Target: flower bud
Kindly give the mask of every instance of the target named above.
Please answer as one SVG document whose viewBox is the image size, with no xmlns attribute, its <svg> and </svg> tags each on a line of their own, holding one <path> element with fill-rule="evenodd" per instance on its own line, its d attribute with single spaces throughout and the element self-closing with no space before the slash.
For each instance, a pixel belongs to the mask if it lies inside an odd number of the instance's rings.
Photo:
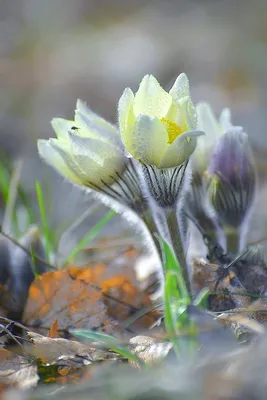
<svg viewBox="0 0 267 400">
<path fill-rule="evenodd" d="M 209 192 L 209 197 L 221 223 L 235 228 L 239 228 L 250 211 L 255 196 L 256 176 L 255 167 L 252 152 L 249 144 L 248 137 L 241 128 L 233 128 L 219 138 L 213 152 L 208 172 L 209 184 L 208 190 Z"/>
</svg>

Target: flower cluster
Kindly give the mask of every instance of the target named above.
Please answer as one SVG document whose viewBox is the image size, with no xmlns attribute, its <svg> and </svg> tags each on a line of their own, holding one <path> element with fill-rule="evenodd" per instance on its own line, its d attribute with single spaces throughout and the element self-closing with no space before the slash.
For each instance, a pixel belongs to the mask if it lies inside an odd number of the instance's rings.
<svg viewBox="0 0 267 400">
<path fill-rule="evenodd" d="M 212 213 L 217 225 L 221 227 L 225 225 L 239 228 L 247 217 L 253 201 L 255 188 L 255 169 L 247 136 L 240 127 L 233 127 L 229 110 L 224 108 L 218 122 L 210 106 L 203 102 L 195 107 L 190 96 L 188 77 L 183 72 L 178 77 L 169 92 L 165 91 L 154 76 L 146 75 L 142 80 L 136 93 L 129 88 L 125 89 L 118 103 L 118 126 L 113 125 L 96 114 L 82 101 L 78 100 L 73 121 L 58 118 L 52 119 L 52 126 L 58 138 L 38 141 L 38 149 L 41 157 L 67 179 L 78 185 L 99 193 L 110 200 L 114 201 L 135 212 L 145 223 L 151 234 L 157 232 L 171 243 L 181 266 L 186 283 L 190 286 L 189 272 L 186 264 L 185 249 L 187 224 L 183 225 L 186 215 L 201 222 L 201 218 L 206 218 L 206 222 L 212 220 Z M 208 212 L 209 206 L 213 212 Z"/>
</svg>

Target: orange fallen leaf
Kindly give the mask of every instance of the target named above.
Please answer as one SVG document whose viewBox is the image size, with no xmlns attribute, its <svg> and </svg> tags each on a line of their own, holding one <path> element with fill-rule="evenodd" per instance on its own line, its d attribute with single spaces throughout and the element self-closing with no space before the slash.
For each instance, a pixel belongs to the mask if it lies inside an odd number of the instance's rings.
<svg viewBox="0 0 267 400">
<path fill-rule="evenodd" d="M 30 286 L 29 295 L 23 317 L 23 323 L 28 326 L 38 328 L 43 331 L 49 330 L 54 321 L 58 319 L 58 330 L 67 330 L 71 328 L 75 328 L 94 329 L 110 333 L 114 331 L 116 324 L 107 314 L 107 307 L 104 303 L 102 293 L 89 282 L 80 279 L 79 272 L 83 271 L 78 269 L 73 271 L 69 269 L 48 272 L 38 277 Z"/>
<path fill-rule="evenodd" d="M 52 325 L 47 335 L 50 338 L 55 338 L 59 337 L 58 326 L 58 320 L 55 320 Z"/>
<path fill-rule="evenodd" d="M 121 275 L 119 276 L 115 276 L 103 282 L 101 286 L 103 292 L 106 296 L 104 301 L 108 308 L 108 315 L 120 321 L 125 321 L 139 311 L 145 308 L 148 309 L 152 308 L 152 303 L 150 297 L 131 282 L 126 276 Z M 131 324 L 131 328 L 135 330 L 139 330 L 143 328 L 150 328 L 158 317 L 155 312 L 150 312 L 137 319 Z M 113 300 L 118 298 L 120 301 Z"/>
<path fill-rule="evenodd" d="M 85 282 L 92 283 L 100 287 L 103 294 L 103 301 L 107 307 L 107 312 L 108 316 L 113 318 L 120 322 L 126 320 L 137 312 L 145 308 L 148 309 L 152 308 L 152 302 L 148 294 L 143 291 L 138 287 L 138 283 L 133 269 L 127 269 L 120 273 L 115 274 L 103 265 L 101 265 L 91 268 L 82 269 L 74 267 L 69 267 L 70 275 L 78 277 Z M 137 330 L 150 328 L 158 317 L 156 312 L 150 312 L 137 319 L 131 326 L 132 329 Z"/>
</svg>

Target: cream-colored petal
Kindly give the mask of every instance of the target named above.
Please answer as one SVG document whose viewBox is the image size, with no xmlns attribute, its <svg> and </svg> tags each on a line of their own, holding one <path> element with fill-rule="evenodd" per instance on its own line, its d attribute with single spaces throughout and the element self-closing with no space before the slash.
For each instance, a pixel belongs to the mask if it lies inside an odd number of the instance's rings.
<svg viewBox="0 0 267 400">
<path fill-rule="evenodd" d="M 159 165 L 159 168 L 167 168 L 174 167 L 180 165 L 190 157 L 194 151 L 196 147 L 197 143 L 197 138 L 205 134 L 200 131 L 190 131 L 192 132 L 187 132 L 177 137 L 177 138 L 172 144 L 168 145 L 168 148 L 163 157 Z"/>
<path fill-rule="evenodd" d="M 219 118 L 219 122 L 221 127 L 222 132 L 224 133 L 230 130 L 233 126 L 232 122 L 231 121 L 231 110 L 228 108 L 224 108 L 221 113 Z"/>
<path fill-rule="evenodd" d="M 185 73 L 181 73 L 177 78 L 174 84 L 170 90 L 169 93 L 175 100 L 175 101 L 179 101 L 181 98 L 190 96 L 189 81 L 187 76 Z"/>
<path fill-rule="evenodd" d="M 49 139 L 50 145 L 51 147 L 57 151 L 69 169 L 76 176 L 77 176 L 80 181 L 83 185 L 87 185 L 88 178 L 87 176 L 82 169 L 76 162 L 71 151 L 71 145 L 69 140 L 68 142 L 64 141 L 55 139 Z"/>
<path fill-rule="evenodd" d="M 75 117 L 75 122 L 76 120 L 80 122 L 82 126 L 84 125 L 86 126 L 87 121 L 95 122 L 95 124 L 100 126 L 106 130 L 112 132 L 115 136 L 119 136 L 119 133 L 117 127 L 106 120 L 91 110 L 86 103 L 79 99 L 78 99 L 76 104 Z M 83 116 L 82 120 L 81 116 Z"/>
<path fill-rule="evenodd" d="M 198 127 L 199 129 L 204 131 L 206 135 L 206 139 L 205 137 L 206 142 L 210 142 L 211 141 L 213 142 L 220 136 L 221 132 L 220 126 L 213 111 L 211 107 L 208 103 L 202 102 L 198 103 L 196 107 L 198 116 Z"/>
<path fill-rule="evenodd" d="M 74 128 L 76 127 L 75 122 L 61 118 L 53 118 L 51 122 L 52 127 L 56 134 L 59 140 L 60 139 L 68 139 L 68 132 Z"/>
<path fill-rule="evenodd" d="M 44 161 L 49 165 L 56 169 L 60 174 L 72 181 L 78 184 L 81 184 L 81 181 L 77 175 L 71 170 L 62 157 L 55 147 L 51 144 L 51 140 L 38 140 L 37 145 L 39 154 Z"/>
<path fill-rule="evenodd" d="M 117 177 L 119 175 L 123 173 L 126 167 L 128 160 L 120 150 L 118 150 L 113 146 L 101 141 L 89 138 L 82 138 L 76 135 L 70 133 L 70 138 L 73 158 L 75 162 L 87 177 L 87 183 L 95 184 L 102 187 L 103 181 L 107 184 L 111 184 Z"/>
<path fill-rule="evenodd" d="M 81 157 L 84 159 L 86 158 L 92 160 L 100 166 L 104 165 L 105 161 L 111 158 L 116 158 L 119 164 L 123 163 L 126 158 L 124 155 L 123 151 L 109 143 L 104 142 L 100 140 L 89 138 L 81 137 L 70 132 L 69 135 L 71 146 L 71 151 L 76 161 Z M 84 168 L 82 169 L 86 172 Z"/>
<path fill-rule="evenodd" d="M 145 115 L 139 115 L 137 119 L 133 135 L 133 156 L 144 163 L 157 166 L 160 162 L 167 148 L 167 144 L 169 139 L 166 127 L 159 119 Z"/>
<path fill-rule="evenodd" d="M 133 112 L 134 94 L 130 88 L 126 88 L 120 98 L 118 105 L 118 122 L 122 140 L 127 151 L 131 153 L 132 151 L 132 135 L 133 129 L 135 122 L 135 116 Z"/>
<path fill-rule="evenodd" d="M 193 156 L 193 166 L 200 170 L 204 170 L 209 162 L 209 158 L 211 154 L 214 144 L 221 134 L 221 130 L 220 126 L 210 105 L 204 102 L 199 102 L 196 107 L 198 116 L 198 128 L 205 132 L 205 137 L 199 138 L 196 150 Z"/>
<path fill-rule="evenodd" d="M 190 97 L 182 97 L 178 102 L 178 119 L 177 124 L 182 127 L 185 132 L 187 131 L 196 130 L 197 128 L 197 124 L 198 118 L 196 108 L 193 103 Z"/>
<path fill-rule="evenodd" d="M 118 147 L 122 148 L 122 144 L 121 139 L 118 133 L 114 134 L 114 131 L 108 129 L 96 120 L 91 120 L 87 118 L 84 114 L 80 114 L 80 112 L 76 111 L 75 121 L 80 128 L 78 129 L 77 134 L 82 137 L 93 138 L 104 141 L 104 142 L 113 144 Z"/>
<path fill-rule="evenodd" d="M 146 75 L 142 80 L 140 84 L 139 88 L 135 96 L 134 105 L 134 112 L 136 115 L 140 114 L 144 114 L 155 117 L 159 118 L 165 117 L 169 110 L 172 104 L 173 99 L 160 85 L 156 78 L 152 75 Z"/>
</svg>

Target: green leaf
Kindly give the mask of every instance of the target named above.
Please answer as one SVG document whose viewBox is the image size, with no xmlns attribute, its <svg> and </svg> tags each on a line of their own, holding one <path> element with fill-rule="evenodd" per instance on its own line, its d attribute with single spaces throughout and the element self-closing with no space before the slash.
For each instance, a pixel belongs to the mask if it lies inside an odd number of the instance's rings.
<svg viewBox="0 0 267 400">
<path fill-rule="evenodd" d="M 201 308 L 208 309 L 207 304 L 209 293 L 210 295 L 209 289 L 205 288 L 199 292 L 194 301 L 193 304 Z"/>
<path fill-rule="evenodd" d="M 42 232 L 44 237 L 46 258 L 50 263 L 51 259 L 51 255 L 52 251 L 50 233 L 47 223 L 46 212 L 45 208 L 44 201 L 43 193 L 41 185 L 39 181 L 36 181 L 36 192 L 39 208 L 41 220 L 42 228 Z"/>
<path fill-rule="evenodd" d="M 161 245 L 165 275 L 164 298 L 164 312 L 165 328 L 168 335 L 173 344 L 176 355 L 180 357 L 184 353 L 186 357 L 191 350 L 195 351 L 196 346 L 197 328 L 194 322 L 189 317 L 187 310 L 188 305 L 192 302 L 187 290 L 183 277 L 180 265 L 176 258 L 173 250 L 169 243 L 159 236 L 158 239 Z"/>
<path fill-rule="evenodd" d="M 103 333 L 80 329 L 70 329 L 69 332 L 73 335 L 87 340 L 91 342 L 97 342 L 102 345 L 106 347 L 119 354 L 125 358 L 131 361 L 136 362 L 140 365 L 140 359 L 126 347 L 121 345 L 118 339 L 112 336 Z"/>
<path fill-rule="evenodd" d="M 3 198 L 5 204 L 7 203 L 9 190 L 9 184 L 10 178 L 8 173 L 5 167 L 1 162 L 0 165 L 0 191 Z"/>
<path fill-rule="evenodd" d="M 190 299 L 183 276 L 181 268 L 179 263 L 170 244 L 164 239 L 158 235 L 156 235 L 157 238 L 160 243 L 163 259 L 163 266 L 165 273 L 166 274 L 169 270 L 177 275 L 178 283 L 179 283 L 178 288 L 179 296 L 184 299 Z"/>
</svg>

